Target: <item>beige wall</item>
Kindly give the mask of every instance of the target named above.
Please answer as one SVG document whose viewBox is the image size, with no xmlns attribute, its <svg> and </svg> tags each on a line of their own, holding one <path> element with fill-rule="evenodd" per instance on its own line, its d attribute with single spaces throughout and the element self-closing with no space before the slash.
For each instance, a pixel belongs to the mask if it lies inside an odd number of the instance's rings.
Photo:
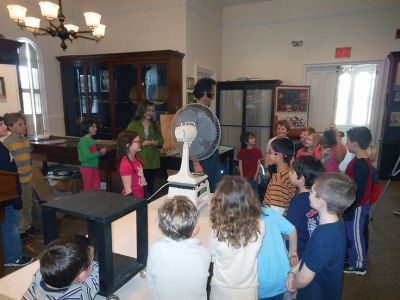
<svg viewBox="0 0 400 300">
<path fill-rule="evenodd" d="M 195 77 L 195 68 L 198 66 L 215 71 L 217 80 L 221 79 L 222 61 L 222 21 L 223 9 L 212 0 L 188 0 L 186 10 L 186 30 L 185 34 L 186 40 L 186 76 Z M 185 81 L 184 87 L 186 87 L 186 83 Z"/>
<path fill-rule="evenodd" d="M 281 79 L 286 84 L 302 84 L 303 65 L 308 64 L 317 64 L 336 63 L 346 61 L 383 60 L 390 51 L 400 50 L 400 40 L 394 39 L 396 29 L 400 27 L 400 0 L 330 0 L 326 1 L 314 0 L 274 0 L 266 2 L 228 7 L 224 11 L 223 52 L 223 72 L 222 76 L 224 80 L 232 80 L 240 76 L 255 77 L 266 79 Z M 352 47 L 351 58 L 338 60 L 334 58 L 335 47 Z M 303 47 L 291 47 L 291 40 L 303 40 Z"/>
</svg>

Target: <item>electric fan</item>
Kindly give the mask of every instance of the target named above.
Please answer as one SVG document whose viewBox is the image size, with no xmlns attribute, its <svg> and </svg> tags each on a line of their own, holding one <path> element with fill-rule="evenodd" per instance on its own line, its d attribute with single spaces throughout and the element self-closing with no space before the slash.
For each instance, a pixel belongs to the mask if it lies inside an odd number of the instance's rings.
<svg viewBox="0 0 400 300">
<path fill-rule="evenodd" d="M 210 197 L 209 184 L 207 179 L 207 175 L 191 173 L 189 169 L 189 159 L 202 160 L 206 159 L 214 153 L 219 144 L 221 131 L 219 122 L 207 106 L 200 104 L 189 104 L 178 110 L 172 120 L 171 129 L 171 135 L 175 147 L 182 155 L 181 167 L 178 173 L 168 177 L 169 186 L 168 198 L 172 198 L 176 195 L 181 195 L 186 196 L 193 201 L 198 208 L 209 201 Z"/>
</svg>

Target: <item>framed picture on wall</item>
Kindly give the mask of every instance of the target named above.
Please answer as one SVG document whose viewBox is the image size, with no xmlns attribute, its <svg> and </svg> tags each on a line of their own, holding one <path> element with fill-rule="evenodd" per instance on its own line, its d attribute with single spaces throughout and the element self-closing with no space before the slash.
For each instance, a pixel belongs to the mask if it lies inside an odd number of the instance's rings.
<svg viewBox="0 0 400 300">
<path fill-rule="evenodd" d="M 192 92 L 187 92 L 187 104 L 195 103 L 194 102 L 194 96 Z"/>
<path fill-rule="evenodd" d="M 0 77 L 0 100 L 1 100 L 5 101 L 6 99 L 6 95 L 5 82 L 4 77 Z"/>
<path fill-rule="evenodd" d="M 187 89 L 189 90 L 193 90 L 194 86 L 194 78 L 192 77 L 187 77 Z"/>
<path fill-rule="evenodd" d="M 302 128 L 308 125 L 308 117 L 310 94 L 310 86 L 276 86 L 275 89 L 275 99 L 274 121 L 273 128 L 275 133 L 276 129 L 276 125 L 278 121 L 284 119 L 288 121 L 291 127 L 290 136 L 298 136 Z"/>
</svg>

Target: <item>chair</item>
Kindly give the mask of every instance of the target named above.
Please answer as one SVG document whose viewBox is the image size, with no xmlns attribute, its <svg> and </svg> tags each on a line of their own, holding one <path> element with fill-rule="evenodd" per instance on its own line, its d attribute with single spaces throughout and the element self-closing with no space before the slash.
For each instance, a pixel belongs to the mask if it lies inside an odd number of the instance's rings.
<svg viewBox="0 0 400 300">
<path fill-rule="evenodd" d="M 45 179 L 37 165 L 33 165 L 32 168 L 33 177 L 32 178 L 32 183 L 34 192 L 40 204 L 47 202 L 53 201 L 57 196 L 51 187 L 46 179 Z"/>
</svg>

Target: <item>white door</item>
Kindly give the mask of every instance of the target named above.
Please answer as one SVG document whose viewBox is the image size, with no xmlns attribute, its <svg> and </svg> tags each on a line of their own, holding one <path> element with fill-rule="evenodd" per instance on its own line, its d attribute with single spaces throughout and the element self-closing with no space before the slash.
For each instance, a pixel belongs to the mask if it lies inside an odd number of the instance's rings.
<svg viewBox="0 0 400 300">
<path fill-rule="evenodd" d="M 305 85 L 311 85 L 310 92 L 309 114 L 308 125 L 316 129 L 317 132 L 322 132 L 332 124 L 334 123 L 334 111 L 336 98 L 337 74 L 337 66 L 311 66 L 306 68 Z"/>
</svg>

